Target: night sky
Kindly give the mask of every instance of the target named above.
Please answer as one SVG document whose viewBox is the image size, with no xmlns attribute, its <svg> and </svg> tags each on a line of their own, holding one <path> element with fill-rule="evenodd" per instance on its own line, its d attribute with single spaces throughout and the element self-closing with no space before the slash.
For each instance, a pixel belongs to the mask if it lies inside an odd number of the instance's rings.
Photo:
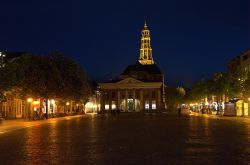
<svg viewBox="0 0 250 165">
<path fill-rule="evenodd" d="M 188 85 L 202 78 L 210 78 L 214 72 L 225 71 L 229 60 L 250 48 L 250 0 L 244 0 L 151 0 L 85 0 L 74 1 L 58 0 L 44 0 L 40 1 L 28 0 L 8 0 L 0 2 L 0 50 L 5 51 L 25 51 L 40 54 L 46 54 L 51 51 L 57 50 L 76 61 L 88 74 L 92 79 L 100 81 L 111 79 L 116 77 L 125 69 L 127 65 L 135 63 L 139 56 L 141 31 L 146 20 L 151 33 L 151 43 L 153 51 L 153 58 L 167 78 L 166 79 L 168 85 Z"/>
</svg>

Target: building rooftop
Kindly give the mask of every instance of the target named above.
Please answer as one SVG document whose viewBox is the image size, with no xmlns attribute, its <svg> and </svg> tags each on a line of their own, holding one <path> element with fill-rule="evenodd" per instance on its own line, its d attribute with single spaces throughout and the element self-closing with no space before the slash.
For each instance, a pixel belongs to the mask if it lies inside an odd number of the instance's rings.
<svg viewBox="0 0 250 165">
<path fill-rule="evenodd" d="M 148 74 L 162 74 L 162 73 L 156 64 L 147 65 L 143 65 L 138 62 L 136 64 L 130 65 L 128 66 L 122 74 L 123 75 L 130 75 L 135 73 L 136 72 L 144 72 Z"/>
</svg>

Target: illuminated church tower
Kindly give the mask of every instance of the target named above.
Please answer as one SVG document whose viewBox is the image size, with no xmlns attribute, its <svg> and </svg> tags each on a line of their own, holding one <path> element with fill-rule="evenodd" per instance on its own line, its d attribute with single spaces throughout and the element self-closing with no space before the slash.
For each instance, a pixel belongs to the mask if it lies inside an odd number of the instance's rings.
<svg viewBox="0 0 250 165">
<path fill-rule="evenodd" d="M 154 61 L 152 55 L 152 51 L 150 43 L 150 32 L 145 22 L 144 28 L 141 33 L 141 42 L 140 55 L 138 60 L 134 64 L 128 65 L 124 71 L 117 77 L 109 81 L 98 84 L 100 92 L 100 110 L 103 112 L 110 112 L 118 108 L 123 112 L 159 112 L 163 111 L 166 107 L 165 90 L 166 87 L 165 82 L 164 75 L 158 67 Z"/>
<path fill-rule="evenodd" d="M 141 41 L 140 56 L 138 61 L 143 65 L 150 65 L 154 64 L 153 58 L 152 55 L 152 50 L 150 42 L 150 32 L 146 24 L 146 21 L 145 24 L 141 34 L 142 34 Z"/>
</svg>

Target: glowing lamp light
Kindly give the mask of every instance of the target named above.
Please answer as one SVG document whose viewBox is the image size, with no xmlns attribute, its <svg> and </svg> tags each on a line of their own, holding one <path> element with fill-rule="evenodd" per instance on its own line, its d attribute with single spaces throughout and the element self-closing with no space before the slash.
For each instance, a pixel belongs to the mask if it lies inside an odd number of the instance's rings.
<svg viewBox="0 0 250 165">
<path fill-rule="evenodd" d="M 215 105 L 214 105 L 216 110 L 218 110 L 218 104 L 216 102 Z"/>
<path fill-rule="evenodd" d="M 111 107 L 113 108 L 111 109 L 116 109 L 116 105 L 114 104 L 113 103 Z"/>
<path fill-rule="evenodd" d="M 66 103 L 67 107 L 70 103 L 68 102 Z"/>
<path fill-rule="evenodd" d="M 92 102 L 88 102 L 85 106 L 87 108 L 93 108 L 93 103 Z"/>
<path fill-rule="evenodd" d="M 27 101 L 28 102 L 30 103 L 34 100 L 32 98 L 28 98 Z"/>
<path fill-rule="evenodd" d="M 33 100 L 33 105 L 37 105 L 41 103 L 40 102 L 36 100 L 34 102 Z"/>
<path fill-rule="evenodd" d="M 53 98 L 51 101 L 51 104 L 55 105 L 53 104 L 55 104 L 55 100 Z"/>
<path fill-rule="evenodd" d="M 250 102 L 250 97 L 248 99 Z"/>
</svg>

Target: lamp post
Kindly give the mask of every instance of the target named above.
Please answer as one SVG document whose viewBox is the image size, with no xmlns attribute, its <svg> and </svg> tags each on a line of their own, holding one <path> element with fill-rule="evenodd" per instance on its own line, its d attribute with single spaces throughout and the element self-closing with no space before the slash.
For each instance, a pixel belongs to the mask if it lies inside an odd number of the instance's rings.
<svg viewBox="0 0 250 165">
<path fill-rule="evenodd" d="M 69 112 L 68 108 L 70 104 L 69 102 L 66 102 L 66 106 L 67 108 L 66 112 L 70 113 Z"/>
<path fill-rule="evenodd" d="M 32 98 L 28 98 L 27 100 L 28 104 L 28 117 L 30 121 L 31 115 L 31 102 L 34 100 Z"/>
<path fill-rule="evenodd" d="M 52 112 L 52 116 L 54 116 L 55 112 L 55 100 L 53 99 L 51 99 L 52 109 L 51 114 Z"/>
</svg>

